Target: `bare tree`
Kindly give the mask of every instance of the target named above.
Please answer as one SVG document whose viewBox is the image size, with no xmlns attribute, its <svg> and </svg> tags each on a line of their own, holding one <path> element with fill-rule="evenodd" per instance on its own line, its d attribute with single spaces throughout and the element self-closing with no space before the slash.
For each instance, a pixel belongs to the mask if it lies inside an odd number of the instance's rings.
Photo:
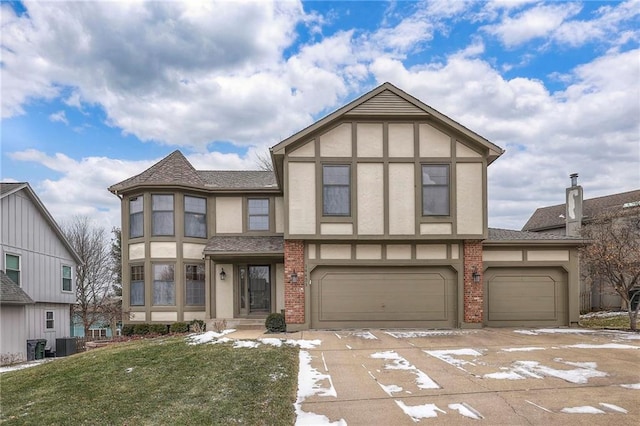
<svg viewBox="0 0 640 426">
<path fill-rule="evenodd" d="M 267 151 L 268 152 L 256 153 L 255 155 L 258 168 L 263 171 L 273 171 L 273 165 L 271 157 L 269 152 Z"/>
<path fill-rule="evenodd" d="M 98 322 L 104 321 L 102 314 L 103 307 L 108 299 L 113 281 L 112 270 L 112 261 L 105 229 L 96 227 L 87 216 L 76 216 L 63 227 L 65 235 L 79 256 L 82 262 L 76 266 L 76 303 L 73 311 L 82 319 L 85 335 L 89 335 L 91 326 Z"/>
<path fill-rule="evenodd" d="M 630 320 L 630 326 L 632 330 L 637 330 L 637 320 L 640 303 L 631 303 L 636 289 L 640 292 L 640 218 L 636 207 L 633 212 L 625 209 L 609 212 L 591 221 L 582 231 L 582 237 L 589 241 L 581 250 L 584 262 L 593 275 L 593 278 L 597 278 L 610 285 L 621 297 L 626 304 Z"/>
</svg>

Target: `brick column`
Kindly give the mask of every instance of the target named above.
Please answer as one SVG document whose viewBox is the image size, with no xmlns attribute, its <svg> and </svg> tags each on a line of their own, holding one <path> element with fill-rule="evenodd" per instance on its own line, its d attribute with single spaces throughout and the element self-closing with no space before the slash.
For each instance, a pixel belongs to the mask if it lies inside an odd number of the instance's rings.
<svg viewBox="0 0 640 426">
<path fill-rule="evenodd" d="M 482 252 L 483 254 L 482 241 L 478 240 L 466 240 L 463 245 L 464 265 L 464 323 L 483 323 L 483 312 L 484 304 L 483 299 L 484 293 Z M 480 282 L 474 283 L 472 275 L 475 267 L 480 275 Z"/>
<path fill-rule="evenodd" d="M 305 285 L 304 242 L 303 240 L 284 240 L 284 275 L 285 289 L 284 293 L 285 305 L 285 319 L 287 324 L 304 324 L 305 320 Z M 290 278 L 294 270 L 297 275 L 297 283 L 292 283 Z"/>
</svg>

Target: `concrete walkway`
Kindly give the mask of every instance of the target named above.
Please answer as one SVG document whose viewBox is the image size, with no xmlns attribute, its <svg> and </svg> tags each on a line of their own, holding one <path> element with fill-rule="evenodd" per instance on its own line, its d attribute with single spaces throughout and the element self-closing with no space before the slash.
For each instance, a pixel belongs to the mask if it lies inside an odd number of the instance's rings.
<svg viewBox="0 0 640 426">
<path fill-rule="evenodd" d="M 396 425 L 432 424 L 559 425 L 635 424 L 640 417 L 640 334 L 572 329 L 483 329 L 479 330 L 367 330 L 307 331 L 282 335 L 266 335 L 259 331 L 238 331 L 227 336 L 236 340 L 276 337 L 296 340 L 319 341 L 301 350 L 297 410 L 299 424 Z"/>
</svg>

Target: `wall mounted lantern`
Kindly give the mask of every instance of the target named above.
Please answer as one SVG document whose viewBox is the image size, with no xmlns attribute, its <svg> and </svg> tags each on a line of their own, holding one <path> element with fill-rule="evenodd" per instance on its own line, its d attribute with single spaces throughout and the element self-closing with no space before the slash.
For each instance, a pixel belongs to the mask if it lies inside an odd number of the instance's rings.
<svg viewBox="0 0 640 426">
<path fill-rule="evenodd" d="M 472 278 L 474 283 L 479 283 L 481 278 L 481 276 L 478 270 L 477 266 L 474 266 L 472 272 Z"/>
<path fill-rule="evenodd" d="M 295 269 L 294 270 L 290 276 L 290 282 L 295 284 L 296 283 L 298 282 L 298 276 Z"/>
<path fill-rule="evenodd" d="M 221 272 L 219 274 L 220 280 L 223 281 L 225 280 L 226 276 L 226 274 L 223 268 L 221 268 Z"/>
</svg>

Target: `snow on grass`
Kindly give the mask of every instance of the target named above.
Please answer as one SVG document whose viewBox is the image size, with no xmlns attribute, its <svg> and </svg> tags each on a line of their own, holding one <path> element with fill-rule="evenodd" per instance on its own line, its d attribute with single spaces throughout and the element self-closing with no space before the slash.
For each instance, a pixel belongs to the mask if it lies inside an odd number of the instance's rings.
<svg viewBox="0 0 640 426">
<path fill-rule="evenodd" d="M 4 373 L 7 372 L 20 370 L 37 366 L 47 362 L 53 361 L 56 358 L 46 358 L 44 359 L 31 361 L 23 363 L 11 365 L 0 367 L 0 373 Z"/>
<path fill-rule="evenodd" d="M 462 349 L 456 349 L 425 351 L 424 352 L 445 362 L 463 371 L 469 372 L 463 368 L 463 365 L 467 365 L 467 364 L 475 366 L 476 364 L 470 361 L 467 361 L 463 359 L 455 358 L 461 356 L 468 356 L 479 357 L 483 354 L 473 349 L 466 348 Z"/>
<path fill-rule="evenodd" d="M 425 418 L 433 418 L 438 416 L 438 412 L 445 414 L 447 413 L 440 409 L 434 404 L 427 404 L 415 406 L 407 406 L 401 401 L 395 400 L 396 404 L 403 410 L 405 414 L 409 416 L 416 423 Z"/>
<path fill-rule="evenodd" d="M 626 414 L 629 412 L 625 409 L 616 405 L 607 403 L 599 403 L 599 405 L 600 405 L 612 411 L 613 411 Z"/>
<path fill-rule="evenodd" d="M 467 334 L 474 331 L 433 330 L 426 331 L 388 331 L 384 333 L 397 339 L 406 338 L 433 337 L 434 336 L 449 336 L 454 335 Z"/>
<path fill-rule="evenodd" d="M 622 384 L 619 386 L 629 389 L 640 390 L 640 383 L 637 383 L 633 384 Z"/>
<path fill-rule="evenodd" d="M 591 349 L 640 349 L 640 347 L 631 345 L 612 343 L 605 344 L 579 344 L 563 346 L 563 348 L 570 348 Z"/>
<path fill-rule="evenodd" d="M 503 352 L 527 352 L 532 351 L 545 350 L 545 348 L 541 347 L 517 347 L 515 348 L 504 348 L 500 350 Z"/>
<path fill-rule="evenodd" d="M 465 403 L 461 403 L 457 404 L 449 404 L 448 407 L 449 409 L 457 411 L 462 415 L 476 420 L 480 420 L 484 418 L 479 412 L 472 407 Z"/>
<path fill-rule="evenodd" d="M 570 328 L 543 328 L 545 329 L 521 330 L 512 330 L 516 333 L 527 335 L 532 335 L 536 336 L 542 333 L 547 334 L 567 334 L 592 333 L 597 330 L 586 329 Z"/>
<path fill-rule="evenodd" d="M 628 316 L 628 312 L 626 311 L 614 311 L 616 312 L 608 311 L 601 311 L 597 312 L 592 312 L 581 315 L 580 314 L 580 319 L 597 318 L 606 318 L 622 316 Z"/>
<path fill-rule="evenodd" d="M 217 343 L 217 340 L 226 335 L 232 333 L 236 331 L 235 329 L 228 329 L 218 333 L 213 331 L 209 331 L 204 333 L 195 334 L 191 334 L 186 337 L 188 343 L 192 345 L 208 343 Z"/>
<path fill-rule="evenodd" d="M 307 351 L 301 350 L 299 353 L 299 365 L 297 398 L 294 406 L 297 418 L 296 425 L 329 425 L 346 426 L 346 422 L 343 418 L 335 422 L 331 422 L 329 418 L 325 416 L 302 410 L 302 403 L 309 397 L 316 395 L 323 397 L 338 397 L 329 374 L 323 374 L 311 366 L 312 357 Z M 328 386 L 323 386 L 323 382 L 328 383 Z"/>
<path fill-rule="evenodd" d="M 564 413 L 577 414 L 605 414 L 605 412 L 597 408 L 590 406 L 580 406 L 576 407 L 564 408 L 560 411 Z"/>
<path fill-rule="evenodd" d="M 302 349 L 313 349 L 320 345 L 322 341 L 318 339 L 314 340 L 299 340 L 289 339 L 285 341 L 286 344 L 299 347 Z"/>
<path fill-rule="evenodd" d="M 262 338 L 257 340 L 263 344 L 268 345 L 269 345 L 277 347 L 281 347 L 283 342 L 282 341 L 281 339 L 275 338 Z"/>
<path fill-rule="evenodd" d="M 234 343 L 233 348 L 257 348 L 260 344 L 261 343 L 255 341 L 251 341 L 235 340 Z"/>
<path fill-rule="evenodd" d="M 388 351 L 384 352 L 380 352 L 370 355 L 371 358 L 380 359 L 391 362 L 385 363 L 384 368 L 390 370 L 406 370 L 416 375 L 416 384 L 421 389 L 438 389 L 441 387 L 436 383 L 426 374 L 414 366 L 408 361 L 396 352 L 394 351 Z"/>
</svg>

